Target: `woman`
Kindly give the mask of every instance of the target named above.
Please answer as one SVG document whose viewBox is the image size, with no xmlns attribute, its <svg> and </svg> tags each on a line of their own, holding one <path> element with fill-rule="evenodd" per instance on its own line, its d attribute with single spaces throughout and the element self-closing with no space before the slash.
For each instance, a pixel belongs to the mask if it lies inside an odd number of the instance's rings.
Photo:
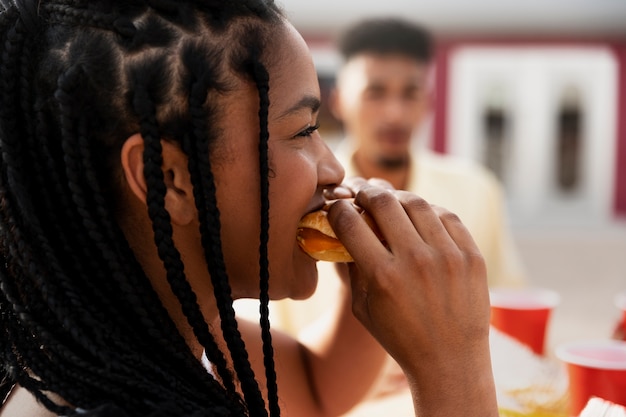
<svg viewBox="0 0 626 417">
<path fill-rule="evenodd" d="M 484 264 L 472 240 L 456 217 L 415 197 L 358 180 L 339 188 L 344 173 L 316 131 L 320 95 L 315 70 L 304 41 L 272 2 L 254 1 L 23 0 L 6 4 L 0 19 L 2 30 L 0 146 L 2 151 L 0 194 L 2 268 L 0 278 L 2 392 L 5 397 L 0 416 L 211 416 L 270 415 L 321 416 L 339 415 L 362 397 L 384 360 L 383 346 L 400 364 L 411 382 L 418 415 L 497 416 L 488 349 L 488 301 Z M 309 297 L 317 284 L 315 262 L 298 248 L 295 237 L 299 219 L 329 199 L 349 195 L 375 218 L 387 244 L 383 246 L 346 199 L 333 205 L 328 217 L 356 261 L 350 268 L 350 295 L 329 334 L 315 346 L 269 331 L 268 299 Z M 236 322 L 231 301 L 245 297 L 260 298 L 261 324 Z"/>
</svg>

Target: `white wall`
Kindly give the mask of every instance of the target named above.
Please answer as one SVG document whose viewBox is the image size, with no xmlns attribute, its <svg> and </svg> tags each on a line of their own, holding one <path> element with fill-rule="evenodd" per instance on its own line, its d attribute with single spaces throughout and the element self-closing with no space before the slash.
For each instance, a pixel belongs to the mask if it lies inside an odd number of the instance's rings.
<svg viewBox="0 0 626 417">
<path fill-rule="evenodd" d="M 451 56 L 448 119 L 448 145 L 451 153 L 481 160 L 484 146 L 481 116 L 489 92 L 496 88 L 512 116 L 511 151 L 504 177 L 513 224 L 519 226 L 595 226 L 611 222 L 616 138 L 617 62 L 610 50 L 602 47 L 475 47 L 460 48 Z M 580 91 L 584 113 L 582 157 L 583 179 L 580 187 L 576 193 L 569 195 L 562 194 L 556 185 L 554 170 L 556 161 L 555 148 L 556 114 L 564 89 L 573 85 Z"/>
<path fill-rule="evenodd" d="M 278 4 L 282 5 L 290 19 L 299 30 L 318 33 L 326 35 L 339 29 L 349 23 L 364 17 L 386 15 L 398 15 L 421 22 L 438 33 L 525 33 L 535 35 L 539 33 L 593 34 L 626 33 L 624 22 L 626 18 L 626 0 L 537 0 L 515 1 L 487 0 L 319 0 L 312 1 L 300 0 L 277 0 Z"/>
</svg>

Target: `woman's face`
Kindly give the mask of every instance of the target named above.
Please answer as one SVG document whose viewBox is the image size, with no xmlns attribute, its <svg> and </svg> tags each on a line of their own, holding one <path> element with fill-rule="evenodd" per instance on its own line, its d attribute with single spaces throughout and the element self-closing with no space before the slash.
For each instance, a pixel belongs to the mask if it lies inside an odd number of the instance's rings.
<svg viewBox="0 0 626 417">
<path fill-rule="evenodd" d="M 320 94 L 316 72 L 307 46 L 295 29 L 288 24 L 274 36 L 276 41 L 269 44 L 273 55 L 268 69 L 270 82 L 269 130 L 270 134 L 269 145 L 270 190 L 269 249 L 270 295 L 272 299 L 289 298 L 305 298 L 311 295 L 317 284 L 315 261 L 298 248 L 296 238 L 297 224 L 304 214 L 320 207 L 323 203 L 323 190 L 339 184 L 343 180 L 344 171 L 314 127 L 317 123 Z M 224 113 L 223 135 L 219 139 L 221 144 L 213 154 L 213 166 L 222 225 L 222 241 L 227 271 L 235 298 L 249 297 L 259 298 L 260 192 L 258 152 L 259 124 L 258 117 L 259 101 L 258 90 L 252 85 L 246 85 L 227 98 Z"/>
</svg>

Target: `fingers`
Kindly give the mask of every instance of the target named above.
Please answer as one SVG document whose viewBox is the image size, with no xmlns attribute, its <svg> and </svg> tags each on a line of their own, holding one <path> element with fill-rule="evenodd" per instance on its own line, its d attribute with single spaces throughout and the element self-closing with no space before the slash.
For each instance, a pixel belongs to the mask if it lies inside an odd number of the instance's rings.
<svg viewBox="0 0 626 417">
<path fill-rule="evenodd" d="M 350 177 L 345 179 L 342 184 L 334 188 L 324 190 L 324 196 L 327 200 L 331 200 L 353 198 L 363 187 L 372 185 L 393 191 L 394 187 L 388 181 L 378 178 L 373 178 L 366 180 L 361 177 Z"/>
<path fill-rule="evenodd" d="M 417 238 L 419 242 L 424 242 L 431 246 L 450 245 L 450 238 L 444 226 L 440 220 L 438 214 L 428 202 L 418 196 L 405 191 L 393 191 L 392 194 L 402 208 L 403 214 L 394 213 L 393 216 L 404 217 L 408 220 L 399 224 L 398 230 L 389 230 L 390 235 L 385 235 L 389 240 L 390 246 L 394 247 L 394 241 L 398 248 L 406 248 L 406 250 L 412 250 L 416 242 L 412 241 Z M 374 210 L 375 201 L 366 201 L 372 199 L 366 193 L 362 193 L 356 203 L 371 206 Z M 373 200 L 381 197 L 374 195 Z M 416 232 L 418 236 L 412 236 Z"/>
<path fill-rule="evenodd" d="M 354 201 L 358 206 L 363 208 L 375 221 L 384 239 L 387 252 L 403 256 L 422 252 L 431 247 L 436 247 L 440 249 L 453 246 L 456 250 L 458 244 L 470 250 L 476 250 L 471 237 L 457 217 L 441 208 L 435 208 L 421 198 L 409 192 L 394 190 L 387 186 L 387 182 L 382 182 L 383 187 L 373 185 L 372 181 L 366 181 L 362 179 L 352 179 L 349 186 L 354 190 L 358 190 Z M 362 261 L 368 264 L 372 256 L 381 256 L 385 253 L 381 250 L 384 246 L 374 241 L 371 245 L 366 245 L 368 237 L 359 235 L 358 228 L 350 222 L 358 223 L 356 217 L 348 223 L 343 225 L 344 221 L 333 221 L 333 216 L 329 216 L 334 228 L 340 239 L 344 243 L 355 259 L 360 257 L 358 253 L 362 248 L 366 248 Z M 353 240 L 356 246 L 351 246 Z"/>
<path fill-rule="evenodd" d="M 448 267 L 459 262 L 479 271 L 484 267 L 484 261 L 471 235 L 456 215 L 441 207 L 433 206 L 418 196 L 406 191 L 394 190 L 386 182 L 368 181 L 361 178 L 352 178 L 345 184 L 356 193 L 354 203 L 365 210 L 375 221 L 382 240 L 375 235 L 359 214 L 350 200 L 341 200 L 332 205 L 329 215 L 329 220 L 339 238 L 351 254 L 357 264 L 367 270 L 375 270 L 393 258 L 418 260 L 416 266 L 424 267 L 429 258 L 435 257 L 448 264 Z M 485 274 L 475 273 L 478 277 Z M 382 186 L 373 185 L 379 182 Z"/>
<path fill-rule="evenodd" d="M 379 259 L 388 255 L 388 251 L 376 236 L 374 232 L 367 224 L 351 200 L 343 199 L 345 200 L 338 200 L 329 207 L 328 214 L 329 221 L 339 239 L 346 247 L 350 253 L 354 256 L 353 251 L 364 263 L 369 264 L 368 259 L 372 260 Z"/>
<path fill-rule="evenodd" d="M 351 254 L 357 265 L 365 271 L 378 271 L 369 276 L 380 275 L 380 271 L 392 262 L 402 263 L 409 269 L 422 269 L 443 268 L 456 271 L 466 268 L 473 271 L 467 275 L 481 280 L 486 275 L 484 261 L 471 235 L 456 215 L 441 207 L 433 206 L 421 198 L 409 192 L 374 186 L 371 182 L 356 178 L 350 185 L 354 189 L 358 189 L 354 202 L 373 218 L 382 236 L 382 243 L 365 223 L 352 204 L 345 200 L 329 212 L 329 219 L 337 235 Z M 358 282 L 353 281 L 360 289 L 367 291 L 368 286 L 377 281 L 370 281 L 359 274 Z M 412 267 L 407 266 L 412 262 Z"/>
<path fill-rule="evenodd" d="M 323 193 L 324 198 L 327 200 L 346 199 L 354 197 L 352 190 L 346 187 L 342 186 L 338 186 L 331 189 L 325 189 Z"/>
<path fill-rule="evenodd" d="M 396 191 L 396 196 L 400 201 L 411 219 L 415 228 L 425 242 L 434 247 L 441 249 L 453 244 L 458 249 L 469 257 L 481 257 L 479 250 L 473 238 L 458 216 L 444 208 L 439 206 L 432 205 L 412 193 L 401 191 Z"/>
<path fill-rule="evenodd" d="M 455 214 L 442 207 L 436 206 L 431 206 L 440 220 L 442 226 L 446 229 L 447 233 L 463 253 L 467 254 L 467 256 L 478 258 L 479 261 L 482 257 L 479 249 L 469 231 L 463 224 L 460 218 Z"/>
<path fill-rule="evenodd" d="M 383 179 L 379 178 L 371 178 L 367 180 L 361 177 L 350 177 L 345 179 L 342 186 L 352 190 L 355 195 L 364 188 L 373 186 L 382 188 L 388 190 L 395 190 L 391 183 Z"/>
</svg>

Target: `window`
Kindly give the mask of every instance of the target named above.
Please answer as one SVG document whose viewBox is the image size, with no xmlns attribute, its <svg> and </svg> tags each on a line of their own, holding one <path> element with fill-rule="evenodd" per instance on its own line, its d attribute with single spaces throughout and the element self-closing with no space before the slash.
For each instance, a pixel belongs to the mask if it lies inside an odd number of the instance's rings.
<svg viewBox="0 0 626 417">
<path fill-rule="evenodd" d="M 578 189 L 580 181 L 581 168 L 580 164 L 582 135 L 582 127 L 583 117 L 580 102 L 580 95 L 578 90 L 575 86 L 570 86 L 564 91 L 557 114 L 557 134 L 556 141 L 557 149 L 556 156 L 557 160 L 555 165 L 557 170 L 556 175 L 558 190 L 565 192 L 573 192 Z"/>
</svg>

